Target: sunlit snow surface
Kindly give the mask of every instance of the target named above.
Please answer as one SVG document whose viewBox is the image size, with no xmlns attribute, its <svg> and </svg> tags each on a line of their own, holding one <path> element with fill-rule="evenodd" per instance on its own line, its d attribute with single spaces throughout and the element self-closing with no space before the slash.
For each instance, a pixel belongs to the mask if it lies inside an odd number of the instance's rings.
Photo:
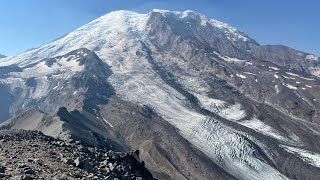
<svg viewBox="0 0 320 180">
<path fill-rule="evenodd" d="M 284 141 L 288 141 L 288 139 L 284 137 L 276 130 L 264 123 L 258 119 L 254 117 L 253 119 L 249 120 L 242 121 L 239 123 L 245 126 L 255 130 L 261 133 L 279 140 Z"/>
<path fill-rule="evenodd" d="M 178 128 L 183 136 L 202 151 L 216 163 L 236 177 L 243 179 L 285 179 L 287 178 L 272 167 L 260 157 L 255 148 L 248 142 L 243 134 L 225 125 L 219 121 L 211 117 L 203 115 L 194 111 L 191 107 L 188 100 L 184 96 L 174 89 L 166 84 L 153 69 L 146 58 L 136 56 L 136 51 L 141 51 L 142 49 L 140 41 L 148 42 L 144 35 L 148 28 L 146 26 L 149 14 L 139 14 L 127 11 L 117 11 L 104 16 L 78 29 L 59 40 L 40 48 L 22 54 L 18 56 L 4 59 L 0 62 L 0 66 L 10 65 L 16 63 L 23 67 L 32 63 L 39 62 L 44 58 L 50 57 L 54 57 L 65 54 L 79 48 L 87 48 L 95 52 L 104 61 L 112 67 L 113 73 L 109 79 L 119 96 L 126 100 L 145 105 L 150 105 L 166 120 Z M 215 113 L 227 119 L 236 121 L 244 118 L 246 114 L 240 103 L 228 104 L 223 101 L 207 97 L 205 83 L 196 84 L 197 78 L 192 82 L 185 79 L 180 81 L 183 86 L 199 100 L 202 107 Z M 59 68 L 63 67 L 67 67 L 71 73 L 80 70 L 82 68 L 73 62 L 68 62 L 61 60 L 62 66 L 54 65 L 50 68 L 46 67 L 42 62 L 35 67 L 39 73 L 38 75 L 34 74 L 26 69 L 23 75 L 32 77 L 36 76 L 38 82 L 45 82 L 47 77 L 40 77 L 45 72 L 55 71 Z M 210 19 L 209 23 L 222 28 L 226 28 L 229 34 L 233 34 L 233 38 L 239 38 L 246 41 L 246 37 L 237 33 L 239 32 L 227 25 Z M 11 83 L 22 84 L 20 73 L 15 73 L 7 80 Z M 259 122 L 252 121 L 243 124 L 254 129 L 263 125 Z M 278 133 L 267 127 L 265 132 L 279 139 Z M 44 87 L 42 91 L 34 94 L 35 98 L 44 94 L 48 87 Z M 191 13 L 188 11 L 178 15 L 182 18 Z M 202 18 L 201 21 L 208 21 L 208 19 Z M 59 88 L 59 82 L 54 88 Z M 68 72 L 63 74 L 68 77 Z M 201 22 L 204 26 L 206 22 Z M 228 58 L 227 60 L 236 60 Z M 194 88 L 198 86 L 202 88 Z"/>
<path fill-rule="evenodd" d="M 279 146 L 283 148 L 288 152 L 298 155 L 301 159 L 313 166 L 319 167 L 320 169 L 320 154 L 308 151 L 308 150 L 301 149 L 299 148 L 293 147 L 282 145 Z"/>
<path fill-rule="evenodd" d="M 59 85 L 59 80 L 64 80 L 69 78 L 76 73 L 83 70 L 84 66 L 79 64 L 79 57 L 72 55 L 67 57 L 53 58 L 54 62 L 50 65 L 47 64 L 45 60 L 38 63 L 35 63 L 29 66 L 22 69 L 22 72 L 13 72 L 9 73 L 9 77 L 5 79 L 0 79 L 0 83 L 6 84 L 10 87 L 13 92 L 15 88 L 27 89 L 32 88 L 28 95 L 31 99 L 38 99 L 44 96 L 51 90 L 59 90 L 64 87 Z M 36 83 L 36 85 L 32 87 L 28 87 L 27 83 L 26 83 L 29 78 L 33 78 Z M 52 79 L 55 79 L 58 83 L 52 88 Z"/>
<path fill-rule="evenodd" d="M 156 9 L 152 11 L 163 13 L 162 14 L 165 16 L 175 16 L 178 17 L 176 18 L 187 19 L 193 16 L 198 16 L 200 17 L 201 25 L 204 26 L 211 25 L 218 28 L 219 29 L 226 34 L 227 38 L 234 41 L 238 41 L 239 40 L 244 41 L 244 42 L 249 40 L 249 37 L 246 35 L 242 33 L 235 28 L 227 24 L 217 20 L 211 19 L 201 14 L 189 10 L 182 12 Z"/>
<path fill-rule="evenodd" d="M 163 118 L 178 128 L 183 136 L 205 153 L 217 163 L 237 177 L 241 176 L 245 179 L 284 179 L 285 177 L 275 170 L 265 162 L 256 157 L 256 150 L 236 131 L 224 125 L 215 119 L 198 113 L 189 108 L 187 100 L 179 93 L 164 83 L 154 72 L 139 68 L 139 74 L 135 73 L 138 69 L 137 65 L 131 72 L 126 68 L 126 75 L 122 74 L 116 74 L 112 75 L 110 81 L 116 89 L 117 94 L 128 100 L 138 103 L 145 104 L 151 104 Z M 204 102 L 203 106 L 208 108 L 215 103 L 219 106 L 226 106 L 226 109 L 221 108 L 221 115 L 235 119 L 239 119 L 245 116 L 244 113 L 239 115 L 231 110 L 241 111 L 239 105 L 228 107 L 224 102 L 217 100 L 210 100 L 210 102 Z M 142 59 L 138 60 L 141 64 Z M 129 60 L 133 61 L 134 59 Z"/>
<path fill-rule="evenodd" d="M 305 58 L 305 59 L 310 60 L 314 60 L 315 61 L 319 59 L 318 57 L 312 54 L 308 54 Z"/>
</svg>

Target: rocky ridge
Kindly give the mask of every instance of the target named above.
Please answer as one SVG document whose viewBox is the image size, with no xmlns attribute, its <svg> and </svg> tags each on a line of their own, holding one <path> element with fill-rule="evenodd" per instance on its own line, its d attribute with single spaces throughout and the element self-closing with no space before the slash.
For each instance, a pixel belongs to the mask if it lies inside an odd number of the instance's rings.
<svg viewBox="0 0 320 180">
<path fill-rule="evenodd" d="M 139 151 L 124 153 L 116 152 L 105 149 L 100 149 L 84 144 L 79 141 L 65 142 L 46 135 L 38 131 L 12 130 L 5 130 L 0 132 L 0 179 L 23 179 L 27 180 L 32 179 L 55 179 L 59 180 L 72 179 L 153 179 L 152 175 L 144 166 L 144 162 L 139 162 Z"/>
</svg>

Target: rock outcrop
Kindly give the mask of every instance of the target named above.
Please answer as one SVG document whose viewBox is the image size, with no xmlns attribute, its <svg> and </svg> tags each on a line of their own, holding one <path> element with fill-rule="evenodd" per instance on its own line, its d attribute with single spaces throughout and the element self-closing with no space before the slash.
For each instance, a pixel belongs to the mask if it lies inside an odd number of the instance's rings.
<svg viewBox="0 0 320 180">
<path fill-rule="evenodd" d="M 45 135 L 38 131 L 12 130 L 8 131 L 0 131 L 0 179 L 22 179 L 26 180 L 33 179 L 54 179 L 58 180 L 75 179 L 143 179 L 149 180 L 153 179 L 152 175 L 144 166 L 144 162 L 140 162 L 139 155 L 139 151 L 129 152 L 127 153 L 115 152 L 105 149 L 101 149 L 83 144 L 79 141 L 65 142 Z"/>
</svg>

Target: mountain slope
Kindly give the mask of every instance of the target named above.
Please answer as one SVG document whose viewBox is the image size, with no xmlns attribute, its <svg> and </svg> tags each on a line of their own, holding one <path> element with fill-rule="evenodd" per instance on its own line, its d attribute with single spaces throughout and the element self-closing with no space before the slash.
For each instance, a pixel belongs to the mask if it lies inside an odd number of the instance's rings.
<svg viewBox="0 0 320 180">
<path fill-rule="evenodd" d="M 87 144 L 97 147 L 106 148 L 116 150 L 127 150 L 115 142 L 113 145 L 111 141 L 107 142 L 103 135 L 108 134 L 106 132 L 102 135 L 98 133 L 98 130 L 93 131 L 91 126 L 98 128 L 99 128 L 98 124 L 103 127 L 104 124 L 96 121 L 90 122 L 91 119 L 87 118 L 86 119 L 83 115 L 81 119 L 81 113 L 77 111 L 72 112 L 68 112 L 65 108 L 60 108 L 55 115 L 50 115 L 42 112 L 36 109 L 27 110 L 19 114 L 13 118 L 5 122 L 0 125 L 0 129 L 14 129 L 35 130 L 40 131 L 49 136 L 63 140 L 67 141 L 74 140 L 79 140 Z M 106 129 L 100 128 L 100 132 L 101 131 Z M 108 135 L 110 138 L 111 136 L 109 133 Z M 87 124 L 92 124 L 90 126 Z"/>
<path fill-rule="evenodd" d="M 284 66 L 298 71 L 304 72 L 308 72 L 315 75 L 319 75 L 317 71 L 320 61 L 319 57 L 316 56 L 312 54 L 310 54 L 300 51 L 281 45 L 268 45 L 264 46 L 261 46 L 254 49 L 254 53 L 256 58 L 263 60 L 269 61 L 280 66 Z"/>
<path fill-rule="evenodd" d="M 0 54 L 0 59 L 3 58 L 7 57 L 5 56 Z"/>
<path fill-rule="evenodd" d="M 74 122 L 81 121 L 81 128 L 86 128 L 112 142 L 118 142 L 119 148 L 138 149 L 142 152 L 142 158 L 155 177 L 167 179 L 250 179 L 318 179 L 320 175 L 317 160 L 320 155 L 319 139 L 320 95 L 319 78 L 316 74 L 319 60 L 311 55 L 282 46 L 261 46 L 247 35 L 228 25 L 191 11 L 177 12 L 162 10 L 154 10 L 147 14 L 140 14 L 128 11 L 117 11 L 108 14 L 47 45 L 14 57 L 6 58 L 1 61 L 0 88 L 9 99 L 4 103 L 5 111 L 4 116 L 12 116 L 31 107 L 39 109 L 53 116 L 62 107 L 66 107 L 72 116 L 71 125 L 65 130 L 70 132 L 75 127 Z M 18 123 L 10 127 L 25 127 L 23 118 L 9 120 Z M 42 124 L 43 119 L 36 121 L 28 117 L 28 123 Z M 79 116 L 73 116 L 72 112 L 80 112 Z"/>
<path fill-rule="evenodd" d="M 2 67 L 4 79 L 0 80 L 3 87 L 4 91 L 10 92 L 15 95 L 12 98 L 13 103 L 10 101 L 5 101 L 4 107 L 11 103 L 10 113 L 15 114 L 28 107 L 40 107 L 40 110 L 47 112 L 55 112 L 61 107 L 65 106 L 72 109 L 76 108 L 77 105 L 82 103 L 93 101 L 92 108 L 111 95 L 114 94 L 113 89 L 110 84 L 106 81 L 111 72 L 108 65 L 104 64 L 102 60 L 89 50 L 85 49 L 79 49 L 66 54 L 67 55 L 51 58 L 47 58 L 43 59 L 39 62 L 30 64 L 21 68 L 12 66 L 6 67 Z"/>
<path fill-rule="evenodd" d="M 85 179 L 100 179 L 107 178 L 111 179 L 115 178 L 126 179 L 134 179 L 138 178 L 143 179 L 153 179 L 151 173 L 144 167 L 143 163 L 139 162 L 139 152 L 118 153 L 104 149 L 99 149 L 81 144 L 79 141 L 73 142 L 64 142 L 45 135 L 38 131 L 7 130 L 5 131 L 0 131 L 1 146 L 0 149 L 0 157 L 1 161 L 0 166 L 0 178 L 3 179 Z M 23 152 L 23 156 L 18 155 Z"/>
<path fill-rule="evenodd" d="M 64 140 L 79 140 L 82 142 L 99 147 L 108 148 L 118 151 L 127 151 L 131 149 L 139 149 L 141 158 L 146 162 L 146 166 L 157 178 L 164 179 L 190 179 L 233 179 L 231 176 L 211 161 L 208 161 L 202 153 L 197 150 L 188 142 L 179 135 L 175 128 L 162 119 L 146 109 L 142 107 L 121 100 L 113 96 L 107 105 L 101 110 L 104 118 L 96 117 L 83 110 L 71 112 L 67 112 L 65 108 L 61 108 L 55 115 L 49 115 L 34 109 L 28 110 L 5 122 L 0 125 L 0 129 L 20 129 L 41 131 L 45 134 Z M 135 137 L 139 134 L 139 138 Z M 174 147 L 171 146 L 174 142 Z"/>
</svg>

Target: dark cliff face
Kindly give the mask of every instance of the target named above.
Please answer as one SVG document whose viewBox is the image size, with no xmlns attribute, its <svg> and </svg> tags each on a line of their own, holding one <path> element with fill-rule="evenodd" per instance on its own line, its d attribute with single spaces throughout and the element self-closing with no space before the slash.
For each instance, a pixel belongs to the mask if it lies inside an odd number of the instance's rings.
<svg viewBox="0 0 320 180">
<path fill-rule="evenodd" d="M 151 41 L 155 42 L 158 46 L 160 50 L 167 50 L 169 49 L 178 54 L 181 53 L 175 46 L 177 44 L 188 44 L 192 47 L 194 46 L 198 49 L 202 49 L 210 51 L 215 51 L 224 55 L 235 57 L 248 57 L 246 58 L 253 56 L 247 52 L 256 47 L 260 45 L 252 39 L 243 34 L 245 40 L 241 39 L 236 41 L 231 39 L 235 38 L 233 34 L 226 33 L 226 30 L 216 27 L 209 23 L 201 24 L 201 15 L 193 12 L 191 15 L 182 20 L 178 18 L 174 15 L 170 13 L 166 15 L 162 13 L 158 12 L 152 12 L 149 22 L 150 29 L 149 34 Z M 237 31 L 236 32 L 241 34 L 241 32 Z"/>
<path fill-rule="evenodd" d="M 260 46 L 253 49 L 253 53 L 257 59 L 262 60 L 268 61 L 280 66 L 290 68 L 299 71 L 303 72 L 310 73 L 309 69 L 312 67 L 318 67 L 320 64 L 319 60 L 315 59 L 314 60 L 310 59 L 308 59 L 308 54 L 310 57 L 310 54 L 300 51 L 291 48 L 286 46 L 280 45 L 267 45 L 263 46 Z"/>
<path fill-rule="evenodd" d="M 0 84 L 0 107 L 1 105 L 0 114 L 0 123 L 10 118 L 10 106 L 12 102 L 12 98 L 9 92 L 8 93 L 8 88 L 3 85 Z"/>
</svg>

